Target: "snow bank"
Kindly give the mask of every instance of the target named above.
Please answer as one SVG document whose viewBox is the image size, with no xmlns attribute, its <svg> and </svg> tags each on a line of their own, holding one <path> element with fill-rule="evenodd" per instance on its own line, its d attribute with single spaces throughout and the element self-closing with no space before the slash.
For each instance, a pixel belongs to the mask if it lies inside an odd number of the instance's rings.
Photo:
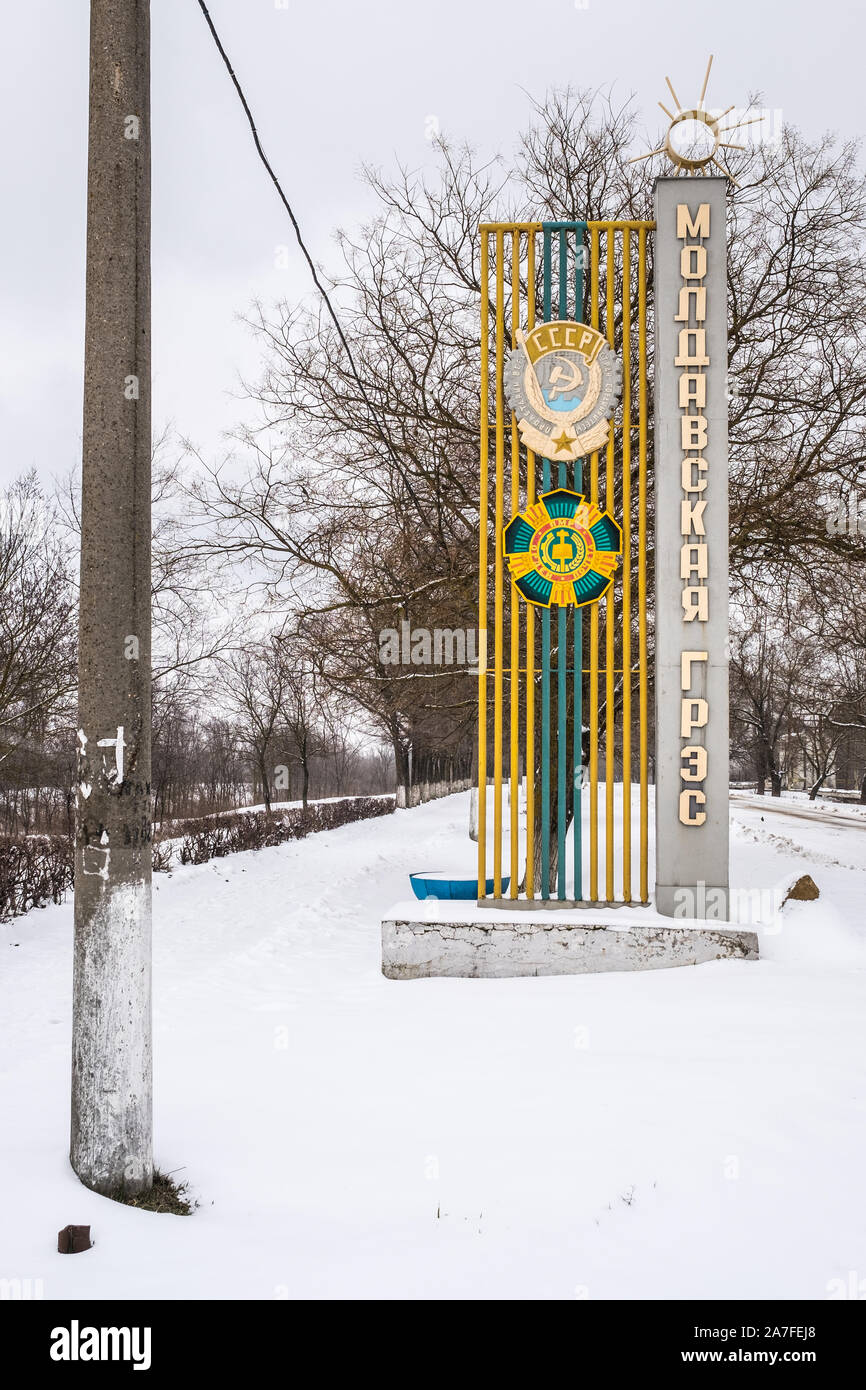
<svg viewBox="0 0 866 1390">
<path fill-rule="evenodd" d="M 385 981 L 379 971 L 379 922 L 387 904 L 406 896 L 408 871 L 467 859 L 468 793 L 386 818 L 155 877 L 155 1148 L 160 1167 L 188 1180 L 201 1207 L 191 1219 L 152 1215 L 112 1204 L 80 1187 L 67 1161 L 72 910 L 70 904 L 20 919 L 0 929 L 0 1006 L 5 1038 L 0 1060 L 0 1181 L 6 1193 L 0 1278 L 42 1279 L 45 1297 L 282 1298 L 824 1298 L 830 1281 L 866 1271 L 866 1217 L 861 1197 L 866 1117 L 866 960 L 863 829 L 734 804 L 733 878 L 738 887 L 769 890 L 809 871 L 822 890 L 819 902 L 791 904 L 760 928 L 762 960 L 656 972 L 544 979 Z M 56 1255 L 56 1233 L 69 1222 L 92 1224 L 95 1248 L 77 1257 Z"/>
</svg>

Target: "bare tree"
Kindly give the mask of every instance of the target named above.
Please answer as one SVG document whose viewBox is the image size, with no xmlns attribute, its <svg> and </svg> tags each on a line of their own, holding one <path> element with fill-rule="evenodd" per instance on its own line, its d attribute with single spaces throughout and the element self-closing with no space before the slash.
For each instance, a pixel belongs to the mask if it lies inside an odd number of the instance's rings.
<svg viewBox="0 0 866 1390">
<path fill-rule="evenodd" d="M 383 669 L 378 650 L 381 632 L 401 625 L 474 627 L 478 524 L 479 222 L 501 218 L 649 218 L 654 162 L 626 163 L 639 150 L 636 109 L 599 93 L 565 90 L 538 102 L 514 163 L 481 163 L 469 149 L 442 142 L 436 176 L 366 171 L 379 211 L 357 235 L 339 234 L 341 270 L 332 278 L 364 386 L 361 390 L 329 320 L 300 304 L 256 305 L 250 317 L 267 357 L 264 377 L 249 389 L 266 425 L 241 433 L 230 468 L 203 465 L 197 496 L 211 533 L 201 542 L 230 563 L 243 560 L 274 606 L 314 624 L 319 666 L 332 691 L 352 700 L 393 747 L 398 785 L 409 798 L 409 766 L 430 756 L 434 779 L 439 748 L 470 759 L 475 692 L 471 679 L 425 665 Z M 777 145 L 758 145 L 737 156 L 738 192 L 730 207 L 731 563 L 735 592 L 764 598 L 768 584 L 826 585 L 832 565 L 864 555 L 860 538 L 827 532 L 820 506 L 858 467 L 864 448 L 866 278 L 859 249 L 866 216 L 866 188 L 854 145 L 827 138 L 811 143 L 789 128 Z M 780 752 L 790 700 L 776 708 L 780 656 L 770 674 L 753 668 L 755 633 L 741 652 L 740 695 L 750 741 L 775 792 L 781 788 Z M 506 290 L 506 334 L 513 310 Z"/>
<path fill-rule="evenodd" d="M 799 699 L 803 712 L 800 717 L 798 737 L 808 774 L 808 797 L 814 801 L 827 780 L 837 768 L 839 748 L 843 732 L 831 717 L 833 694 L 825 688 L 813 687 Z"/>
<path fill-rule="evenodd" d="M 297 761 L 301 771 L 303 808 L 306 812 L 309 798 L 311 765 L 314 758 L 325 751 L 326 745 L 323 732 L 322 701 L 317 685 L 315 666 L 309 655 L 304 651 L 300 637 L 296 634 L 279 634 L 268 648 L 268 660 L 281 668 L 283 695 L 279 723 L 287 736 L 287 743 Z"/>
<path fill-rule="evenodd" d="M 769 778 L 772 796 L 781 796 L 784 774 L 783 751 L 797 703 L 800 652 L 785 633 L 780 623 L 775 624 L 764 611 L 743 629 L 734 633 L 731 646 L 731 719 L 734 732 L 739 733 L 753 761 L 757 791 L 763 795 Z"/>
<path fill-rule="evenodd" d="M 284 711 L 289 691 L 289 673 L 275 641 L 266 641 L 232 656 L 223 666 L 223 684 L 239 741 L 247 750 L 251 764 L 257 777 L 266 810 L 270 812 L 272 801 L 272 773 L 274 747 L 284 715 Z"/>
<path fill-rule="evenodd" d="M 56 517 L 32 471 L 11 485 L 0 497 L 0 764 L 29 738 L 44 736 L 53 717 L 69 699 L 75 689 L 75 594 L 70 581 L 70 557 L 57 528 Z"/>
</svg>

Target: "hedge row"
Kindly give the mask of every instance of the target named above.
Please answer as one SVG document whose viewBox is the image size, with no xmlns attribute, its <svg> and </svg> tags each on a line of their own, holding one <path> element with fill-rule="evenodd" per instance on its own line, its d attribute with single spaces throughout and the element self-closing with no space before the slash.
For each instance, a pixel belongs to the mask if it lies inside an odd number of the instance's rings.
<svg viewBox="0 0 866 1390">
<path fill-rule="evenodd" d="M 310 804 L 305 813 L 300 807 L 268 813 L 239 812 L 219 817 L 188 820 L 172 826 L 171 839 L 156 839 L 153 846 L 153 867 L 156 872 L 169 870 L 177 858 L 181 864 L 198 864 L 233 853 L 276 845 L 305 837 L 309 834 L 394 812 L 393 797 L 365 797 Z M 73 885 L 73 846 L 70 837 L 58 836 L 33 836 L 18 840 L 0 837 L 0 921 L 6 921 L 34 908 L 60 903 Z"/>
<path fill-rule="evenodd" d="M 60 835 L 39 835 L 17 840 L 0 836 L 0 921 L 4 921 L 35 908 L 62 902 L 73 881 L 73 855 L 71 838 Z"/>
<path fill-rule="evenodd" d="M 268 813 L 240 812 L 204 820 L 182 822 L 172 827 L 172 837 L 180 837 L 179 858 L 182 864 L 201 864 L 211 859 L 242 851 L 267 847 L 302 838 L 311 833 L 338 828 L 346 824 L 393 813 L 395 801 L 390 797 L 365 797 L 310 804 L 305 813 L 300 807 Z"/>
</svg>

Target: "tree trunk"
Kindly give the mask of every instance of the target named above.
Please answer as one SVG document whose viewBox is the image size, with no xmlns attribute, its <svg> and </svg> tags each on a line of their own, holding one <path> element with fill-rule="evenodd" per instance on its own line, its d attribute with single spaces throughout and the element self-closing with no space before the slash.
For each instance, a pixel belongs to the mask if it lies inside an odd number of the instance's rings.
<svg viewBox="0 0 866 1390">
<path fill-rule="evenodd" d="M 536 892 L 542 889 L 541 872 L 543 835 L 548 835 L 549 870 L 548 891 L 551 897 L 557 896 L 558 888 L 559 851 L 557 830 L 558 818 L 558 792 L 555 765 L 551 777 L 550 800 L 550 821 L 548 827 L 544 827 L 542 821 L 540 792 L 536 791 L 536 811 L 534 832 L 533 836 Z M 565 828 L 566 838 L 572 824 L 574 812 L 574 791 L 572 779 L 568 778 L 566 782 L 566 805 Z"/>
<path fill-rule="evenodd" d="M 264 753 L 260 756 L 259 763 L 259 772 L 261 780 L 262 790 L 262 797 L 267 813 L 271 812 L 271 791 L 269 782 L 266 758 Z"/>
<path fill-rule="evenodd" d="M 396 782 L 396 807 L 401 808 L 407 808 L 410 804 L 410 778 L 408 754 L 401 739 L 396 734 L 392 734 L 392 745 L 394 753 Z"/>
<path fill-rule="evenodd" d="M 470 801 L 469 834 L 471 841 L 478 843 L 478 824 L 479 808 L 477 780 L 478 776 L 478 740 L 477 736 L 473 739 L 470 769 L 471 780 L 470 785 Z M 864 778 L 864 786 L 866 786 L 866 778 Z"/>
</svg>

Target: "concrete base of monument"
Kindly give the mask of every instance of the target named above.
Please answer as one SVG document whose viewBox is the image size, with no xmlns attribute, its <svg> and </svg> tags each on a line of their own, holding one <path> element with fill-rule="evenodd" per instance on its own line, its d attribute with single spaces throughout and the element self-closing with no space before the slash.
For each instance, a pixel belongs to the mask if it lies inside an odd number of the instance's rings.
<svg viewBox="0 0 866 1390">
<path fill-rule="evenodd" d="M 754 929 L 723 923 L 684 919 L 673 922 L 650 907 L 607 909 L 561 908 L 554 913 L 525 906 L 510 916 L 501 908 L 488 910 L 473 903 L 429 901 L 397 903 L 382 922 L 382 972 L 387 978 L 398 980 L 438 977 L 499 978 L 648 970 L 697 965 L 722 959 L 758 960 L 758 936 Z"/>
</svg>

